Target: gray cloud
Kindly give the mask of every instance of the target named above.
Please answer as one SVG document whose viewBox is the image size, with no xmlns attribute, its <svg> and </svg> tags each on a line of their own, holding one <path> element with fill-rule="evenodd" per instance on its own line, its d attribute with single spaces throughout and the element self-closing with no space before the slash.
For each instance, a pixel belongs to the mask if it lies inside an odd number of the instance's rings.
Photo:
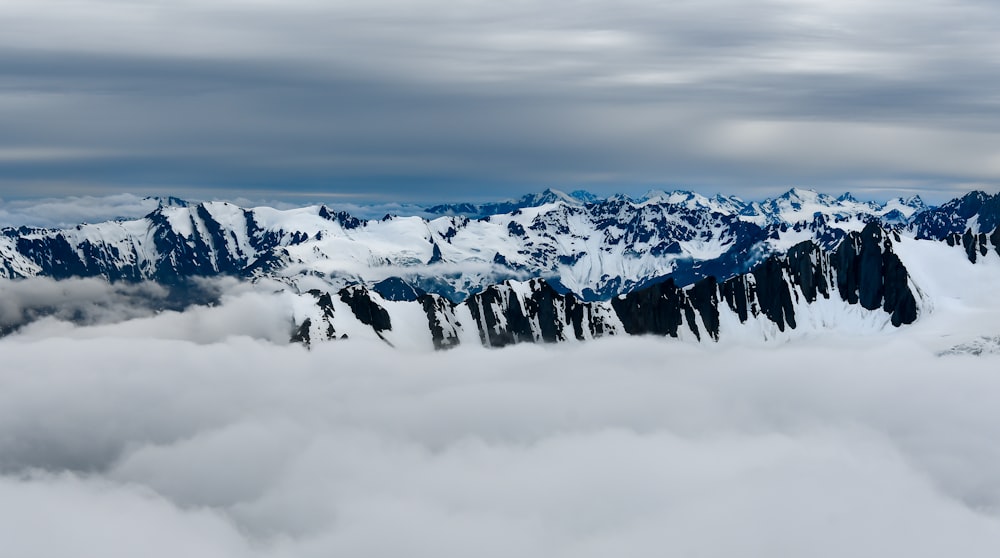
<svg viewBox="0 0 1000 558">
<path fill-rule="evenodd" d="M 264 280 L 254 283 L 241 282 L 233 278 L 195 278 L 182 285 L 166 286 L 151 282 L 110 284 L 99 278 L 81 278 L 58 280 L 41 277 L 13 280 L 0 280 L 0 336 L 14 334 L 23 339 L 42 339 L 53 336 L 83 339 L 109 337 L 120 339 L 152 338 L 188 340 L 203 343 L 219 342 L 235 336 L 247 336 L 282 343 L 287 342 L 291 326 L 291 312 L 285 286 Z"/>
<path fill-rule="evenodd" d="M 364 556 L 629 556 L 700 555 L 939 556 L 992 556 L 1000 543 L 998 427 L 996 358 L 936 359 L 920 344 L 900 334 L 845 350 L 814 340 L 772 349 L 730 345 L 708 348 L 657 339 L 612 339 L 570 348 L 520 346 L 499 352 L 471 347 L 435 354 L 402 353 L 359 341 L 321 345 L 311 351 L 241 338 L 208 345 L 168 339 L 137 339 L 126 344 L 110 333 L 97 339 L 18 337 L 0 341 L 5 363 L 0 375 L 0 533 L 9 552 L 45 557 L 92 551 L 101 555 Z"/>
<path fill-rule="evenodd" d="M 290 335 L 292 316 L 286 286 L 265 280 L 250 284 L 233 278 L 196 278 L 181 286 L 167 287 L 152 282 L 110 284 L 102 279 L 89 278 L 61 280 L 38 277 L 18 280 L 0 280 L 0 334 L 16 333 L 20 339 L 42 339 L 54 336 L 84 339 L 111 337 L 122 340 L 144 338 L 175 339 L 206 343 L 220 342 L 232 337 L 246 336 L 282 343 L 287 342 Z"/>
<path fill-rule="evenodd" d="M 158 207 L 158 200 L 124 193 L 115 195 L 99 196 L 74 196 L 63 198 L 25 199 L 5 201 L 0 199 L 0 226 L 61 227 L 70 227 L 82 223 L 97 223 L 120 218 L 138 218 L 146 215 Z"/>
<path fill-rule="evenodd" d="M 121 190 L 211 197 L 221 194 L 281 198 L 283 192 L 403 201 L 507 196 L 542 186 L 589 187 L 600 192 L 684 185 L 756 196 L 793 184 L 831 190 L 875 188 L 891 182 L 945 198 L 956 185 L 995 184 L 999 172 L 992 154 L 1000 145 L 992 62 L 999 51 L 995 34 L 1000 8 L 985 2 L 925 2 L 918 6 L 893 0 L 860 3 L 716 2 L 689 4 L 650 2 L 447 3 L 435 0 L 362 2 L 145 2 L 140 5 L 106 0 L 71 3 L 13 2 L 6 8 L 0 43 L 1 106 L 0 164 L 5 192 L 59 194 Z M 766 127 L 771 133 L 745 145 L 732 143 L 732 128 Z"/>
<path fill-rule="evenodd" d="M 5 334 L 45 316 L 81 324 L 91 324 L 120 321 L 153 314 L 156 309 L 168 306 L 169 290 L 155 283 L 130 284 L 109 284 L 102 279 L 93 278 L 58 281 L 47 278 L 33 278 L 25 280 L 0 280 L 0 332 Z"/>
</svg>

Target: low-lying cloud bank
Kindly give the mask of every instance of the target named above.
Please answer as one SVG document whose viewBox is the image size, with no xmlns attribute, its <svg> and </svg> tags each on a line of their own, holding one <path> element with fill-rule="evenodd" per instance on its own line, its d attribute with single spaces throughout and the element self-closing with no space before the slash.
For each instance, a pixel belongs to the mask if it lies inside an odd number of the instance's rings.
<svg viewBox="0 0 1000 558">
<path fill-rule="evenodd" d="M 42 318 L 47 317 L 83 325 L 114 322 L 150 315 L 156 311 L 170 306 L 170 291 L 163 286 L 152 282 L 135 284 L 122 283 L 110 284 L 102 279 L 93 278 L 58 280 L 42 277 L 21 280 L 0 279 L 0 333 L 6 334 Z"/>
<path fill-rule="evenodd" d="M 58 198 L 49 198 L 10 200 L 0 199 L 0 227 L 10 226 L 49 227 L 71 227 L 83 222 L 94 223 L 117 219 L 141 217 L 155 210 L 159 205 L 159 200 L 153 197 L 144 197 L 128 193 L 121 193 L 104 196 L 70 196 Z"/>
<path fill-rule="evenodd" d="M 0 541 L 11 556 L 327 556 L 944 556 L 995 556 L 1000 546 L 1000 377 L 997 357 L 939 357 L 902 335 L 848 349 L 811 340 L 779 347 L 693 346 L 659 338 L 609 339 L 572 347 L 519 346 L 499 351 L 467 347 L 443 353 L 406 353 L 358 340 L 321 345 L 311 350 L 239 336 L 214 343 L 132 337 L 119 328 L 88 339 L 21 334 L 0 341 Z"/>
<path fill-rule="evenodd" d="M 265 280 L 255 283 L 243 282 L 233 278 L 194 278 L 182 286 L 166 286 L 153 282 L 111 284 L 98 278 L 78 278 L 62 280 L 36 277 L 16 280 L 0 279 L 0 336 L 15 333 L 24 338 L 39 339 L 55 336 L 81 338 L 117 337 L 138 338 L 181 339 L 203 343 L 215 343 L 231 337 L 247 336 L 279 343 L 287 342 L 290 336 L 292 316 L 286 286 Z"/>
</svg>

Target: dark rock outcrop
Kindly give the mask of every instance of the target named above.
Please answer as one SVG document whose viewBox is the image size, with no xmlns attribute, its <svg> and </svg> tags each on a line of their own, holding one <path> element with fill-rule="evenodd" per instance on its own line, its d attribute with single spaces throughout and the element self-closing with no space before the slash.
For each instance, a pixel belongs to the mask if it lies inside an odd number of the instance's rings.
<svg viewBox="0 0 1000 558">
<path fill-rule="evenodd" d="M 371 289 L 380 295 L 383 299 L 391 301 L 415 301 L 420 299 L 426 292 L 401 278 L 397 277 L 390 277 L 372 285 Z"/>
<path fill-rule="evenodd" d="M 357 319 L 363 323 L 370 326 L 378 333 L 391 330 L 392 326 L 388 312 L 373 300 L 368 289 L 362 286 L 353 286 L 342 289 L 339 293 L 340 300 L 348 305 Z"/>
<path fill-rule="evenodd" d="M 513 288 L 510 283 L 492 286 L 479 293 L 470 296 L 464 303 L 471 312 L 484 346 L 499 347 L 521 342 L 558 342 L 567 340 L 569 335 L 580 340 L 614 333 L 608 324 L 609 314 L 601 312 L 601 305 L 582 302 L 571 294 L 560 294 L 545 280 L 535 279 L 523 284 L 526 291 Z"/>
<path fill-rule="evenodd" d="M 628 334 L 635 335 L 650 334 L 677 337 L 685 315 L 693 317 L 693 310 L 684 291 L 676 285 L 671 279 L 611 300 L 612 305 Z M 697 330 L 693 330 L 698 336 Z"/>
<path fill-rule="evenodd" d="M 311 337 L 310 333 L 311 323 L 311 319 L 307 318 L 299 326 L 294 329 L 289 342 L 296 343 L 300 343 L 308 347 L 311 345 Z"/>
<path fill-rule="evenodd" d="M 447 349 L 457 346 L 460 341 L 456 330 L 460 326 L 455 319 L 454 310 L 455 304 L 440 296 L 427 294 L 423 294 L 417 299 L 423 308 L 428 320 L 428 326 L 432 336 L 432 340 L 435 350 Z"/>
<path fill-rule="evenodd" d="M 836 271 L 837 283 L 841 298 L 852 304 L 858 303 L 866 309 L 873 310 L 881 308 L 892 315 L 892 323 L 897 326 L 911 323 L 916 320 L 916 299 L 909 286 L 909 278 L 904 266 L 896 254 L 892 252 L 890 240 L 878 225 L 871 223 L 859 233 L 850 233 L 834 253 L 833 266 Z"/>
<path fill-rule="evenodd" d="M 948 235 L 944 240 L 951 246 L 956 246 L 960 245 L 964 250 L 969 261 L 973 263 L 977 262 L 979 258 L 987 256 L 993 250 L 1000 256 L 1000 227 L 996 227 L 992 232 L 988 233 L 983 232 L 976 234 L 970 228 L 960 235 L 956 233 Z"/>
<path fill-rule="evenodd" d="M 756 299 L 757 307 L 766 317 L 777 325 L 780 331 L 784 331 L 786 324 L 792 329 L 796 328 L 796 323 L 789 282 L 785 280 L 785 273 L 788 269 L 787 260 L 783 262 L 776 257 L 770 257 L 751 272 L 754 281 L 755 289 L 749 290 Z"/>
</svg>

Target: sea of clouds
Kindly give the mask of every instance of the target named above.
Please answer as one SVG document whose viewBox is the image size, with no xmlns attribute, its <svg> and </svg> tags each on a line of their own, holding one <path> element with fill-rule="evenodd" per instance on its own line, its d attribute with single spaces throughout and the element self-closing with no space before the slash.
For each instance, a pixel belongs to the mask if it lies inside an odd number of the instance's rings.
<svg viewBox="0 0 1000 558">
<path fill-rule="evenodd" d="M 445 352 L 408 353 L 360 340 L 319 344 L 310 349 L 288 343 L 287 296 L 265 286 L 229 285 L 214 303 L 173 310 L 114 313 L 110 302 L 81 322 L 54 315 L 36 319 L 0 341 L 0 535 L 5 556 L 191 557 L 466 556 L 490 557 L 689 556 L 997 556 L 1000 539 L 1000 356 L 939 356 L 904 330 L 876 338 L 807 338 L 783 345 L 689 344 L 658 338 L 609 339 L 567 346 L 465 347 Z M 26 282 L 21 290 L 52 289 L 53 284 Z M 100 300 L 94 285 L 83 282 L 81 290 Z M 6 313 L 18 307 L 8 289 Z"/>
</svg>

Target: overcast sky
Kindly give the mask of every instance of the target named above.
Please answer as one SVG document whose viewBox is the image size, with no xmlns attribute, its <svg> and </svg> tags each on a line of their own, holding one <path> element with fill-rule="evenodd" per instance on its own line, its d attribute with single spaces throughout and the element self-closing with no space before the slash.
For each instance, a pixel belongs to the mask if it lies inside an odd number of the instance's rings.
<svg viewBox="0 0 1000 558">
<path fill-rule="evenodd" d="M 316 201 L 431 201 L 504 198 L 547 187 L 590 190 L 602 194 L 679 187 L 758 198 L 798 186 L 836 193 L 848 190 L 876 200 L 915 191 L 938 202 L 973 187 L 996 191 L 1000 178 L 1000 4 L 983 1 L 657 1 L 313 0 L 5 0 L 0 7 L 0 198 L 123 193 Z"/>
</svg>

